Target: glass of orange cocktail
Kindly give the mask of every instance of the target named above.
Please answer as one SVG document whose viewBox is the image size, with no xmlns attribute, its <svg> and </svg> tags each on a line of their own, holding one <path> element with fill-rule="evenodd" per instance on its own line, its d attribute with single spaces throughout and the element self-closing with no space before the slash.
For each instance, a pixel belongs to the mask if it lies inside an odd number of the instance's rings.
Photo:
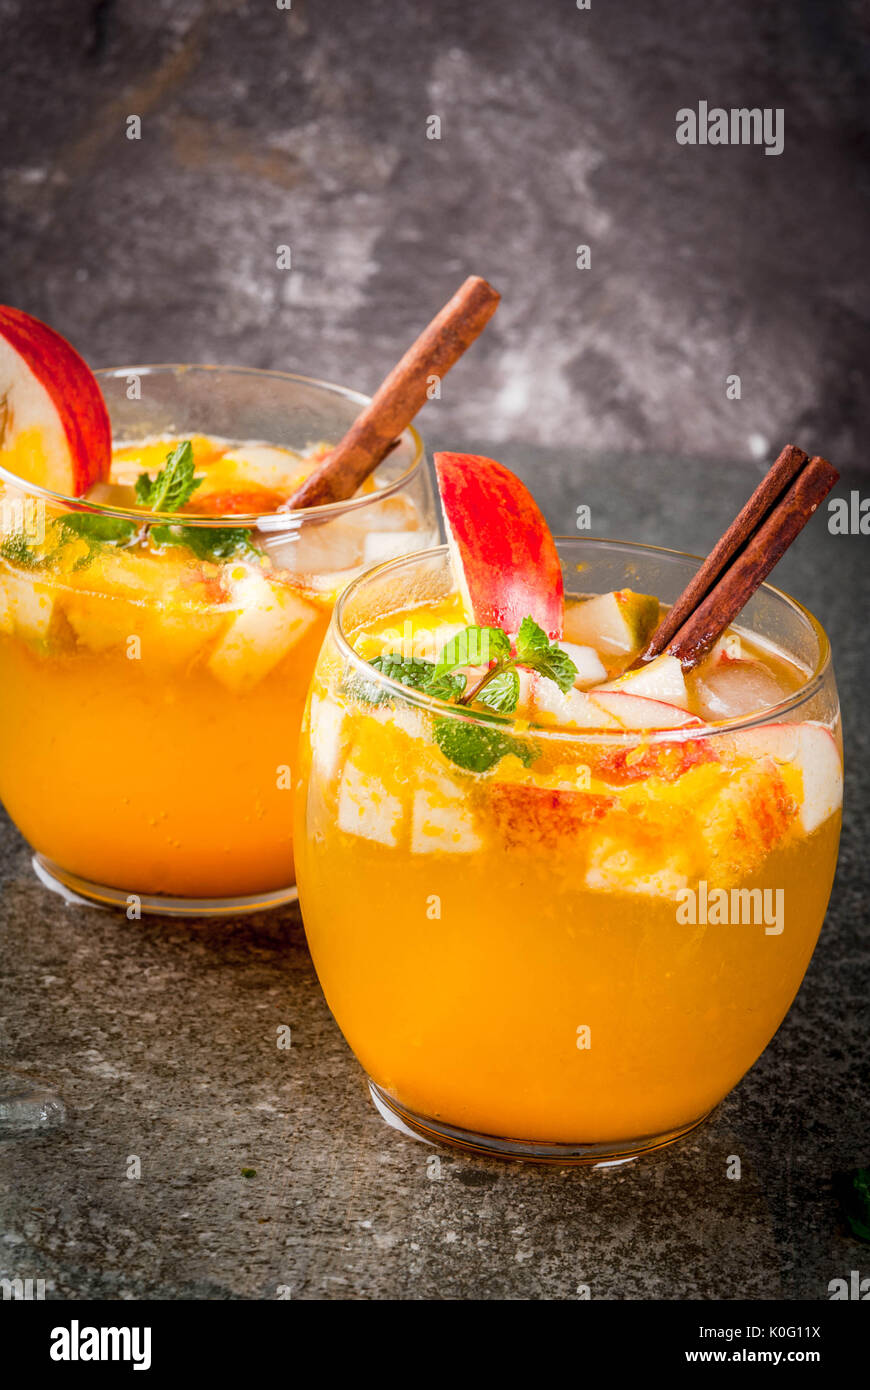
<svg viewBox="0 0 870 1390">
<path fill-rule="evenodd" d="M 21 479 L 39 472 L 39 460 L 0 458 L 0 798 L 34 851 L 42 879 L 86 898 L 138 910 L 217 913 L 271 905 L 295 896 L 291 803 L 299 726 L 309 680 L 336 595 L 350 578 L 375 561 L 433 543 L 437 536 L 421 441 L 411 429 L 353 499 L 296 512 L 280 511 L 281 504 L 355 419 L 367 398 L 342 388 L 284 373 L 215 367 L 162 366 L 98 372 L 114 438 L 111 475 L 76 499 Z M 170 509 L 157 480 L 185 452 L 196 490 Z M 23 431 L 18 451 L 38 446 Z"/>
<path fill-rule="evenodd" d="M 368 1075 L 378 1107 L 423 1136 L 490 1153 L 563 1162 L 613 1160 L 664 1144 L 695 1127 L 743 1076 L 773 1037 L 800 985 L 822 925 L 835 868 L 840 824 L 841 750 L 837 695 L 826 636 L 813 616 L 783 593 L 764 585 L 680 692 L 630 694 L 623 674 L 659 614 L 676 598 L 698 565 L 693 557 L 629 544 L 573 539 L 558 543 L 565 597 L 563 646 L 575 662 L 576 684 L 567 690 L 522 669 L 513 713 L 432 695 L 415 674 L 439 662 L 478 686 L 490 653 L 468 653 L 464 669 L 449 648 L 470 621 L 445 548 L 389 562 L 353 582 L 336 605 L 315 674 L 302 743 L 297 865 L 306 932 L 320 982 L 337 1022 Z"/>
</svg>

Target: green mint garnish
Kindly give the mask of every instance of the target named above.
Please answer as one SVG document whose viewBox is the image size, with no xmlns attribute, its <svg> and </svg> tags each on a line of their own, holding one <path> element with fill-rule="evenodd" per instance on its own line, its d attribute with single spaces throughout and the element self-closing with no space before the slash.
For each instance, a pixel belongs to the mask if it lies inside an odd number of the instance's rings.
<svg viewBox="0 0 870 1390">
<path fill-rule="evenodd" d="M 135 486 L 136 499 L 153 512 L 175 512 L 187 502 L 202 480 L 194 478 L 194 464 L 192 447 L 190 441 L 182 441 L 167 457 L 156 478 L 152 480 L 147 472 L 140 473 Z"/>
<path fill-rule="evenodd" d="M 569 690 L 578 671 L 567 655 L 556 646 L 530 617 L 522 622 L 513 654 L 509 635 L 499 628 L 470 626 L 457 633 L 445 646 L 436 663 L 385 652 L 368 663 L 375 671 L 428 696 L 466 708 L 475 701 L 500 714 L 514 713 L 520 697 L 519 663 L 556 682 L 562 691 Z M 434 738 L 443 755 L 458 766 L 471 772 L 486 772 L 503 757 L 514 754 L 528 767 L 540 753 L 537 745 L 475 722 L 442 717 L 434 719 Z M 392 697 L 374 682 L 355 675 L 344 680 L 344 694 L 370 704 L 387 704 Z M 465 675 L 456 667 L 488 665 L 489 670 L 468 690 Z"/>
<path fill-rule="evenodd" d="M 493 661 L 508 660 L 511 654 L 510 639 L 501 628 L 470 626 L 456 634 L 445 646 L 439 658 L 435 673 L 440 676 L 459 666 L 488 664 Z"/>
<path fill-rule="evenodd" d="M 131 521 L 106 515 L 82 512 L 65 515 L 61 520 L 61 527 L 66 534 L 99 543 L 120 544 L 131 539 L 137 531 L 135 523 Z"/>
<path fill-rule="evenodd" d="M 433 734 L 440 750 L 447 759 L 463 769 L 478 773 L 486 772 L 503 757 L 514 754 L 528 767 L 538 754 L 537 748 L 527 742 L 477 724 L 451 718 L 439 718 L 434 721 Z"/>
<path fill-rule="evenodd" d="M 214 528 L 175 524 L 153 525 L 150 529 L 151 540 L 158 545 L 186 546 L 200 559 L 217 562 L 235 558 L 254 557 L 259 558 L 262 554 L 251 541 L 252 531 L 246 528 Z"/>
<path fill-rule="evenodd" d="M 518 670 L 511 664 L 500 671 L 483 686 L 479 686 L 475 699 L 489 708 L 499 712 L 511 713 L 516 710 L 520 693 L 520 682 Z"/>
<path fill-rule="evenodd" d="M 50 549 L 40 555 L 32 547 L 24 533 L 17 532 L 0 540 L 0 556 L 22 568 L 35 569 L 46 567 L 54 561 L 64 543 L 69 540 L 81 539 L 87 542 L 88 551 L 76 561 L 74 569 L 80 569 L 90 563 L 102 544 L 122 545 L 130 541 L 138 531 L 133 522 L 110 516 L 83 512 L 64 515 L 51 523 L 49 535 L 53 543 Z"/>
<path fill-rule="evenodd" d="M 484 675 L 460 697 L 460 704 L 482 703 L 500 712 L 511 713 L 517 708 L 521 686 L 516 665 L 523 665 L 554 681 L 563 692 L 570 689 L 578 671 L 569 656 L 550 640 L 545 632 L 529 616 L 521 622 L 513 655 L 509 637 L 501 629 L 470 627 L 455 635 L 443 650 L 435 672 L 440 675 L 458 666 L 491 663 Z"/>
<path fill-rule="evenodd" d="M 70 539 L 84 539 L 89 549 L 75 562 L 74 569 L 79 570 L 89 565 L 105 544 L 118 546 L 128 544 L 138 533 L 138 528 L 132 521 L 93 513 L 72 513 L 59 519 L 61 542 Z"/>
<path fill-rule="evenodd" d="M 38 555 L 31 547 L 25 534 L 21 531 L 8 534 L 0 541 L 0 556 L 10 563 L 20 568 L 34 569 L 39 568 L 46 564 L 48 557 Z"/>
<path fill-rule="evenodd" d="M 576 666 L 567 654 L 548 638 L 546 633 L 529 617 L 525 617 L 521 623 L 516 642 L 516 659 L 519 664 L 529 667 L 545 677 L 554 681 L 563 694 L 570 690 L 578 673 Z"/>
</svg>

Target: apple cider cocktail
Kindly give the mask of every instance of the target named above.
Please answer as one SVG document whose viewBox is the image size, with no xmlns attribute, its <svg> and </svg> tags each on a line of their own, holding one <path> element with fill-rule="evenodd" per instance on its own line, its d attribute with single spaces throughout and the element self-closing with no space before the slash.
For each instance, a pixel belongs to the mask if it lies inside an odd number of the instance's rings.
<svg viewBox="0 0 870 1390">
<path fill-rule="evenodd" d="M 364 397 L 285 374 L 204 368 L 145 368 L 98 374 L 114 425 L 110 472 L 81 488 L 81 477 L 65 477 L 61 445 L 40 428 L 7 430 L 15 444 L 0 451 L 0 798 L 49 875 L 74 891 L 122 905 L 132 894 L 153 910 L 221 910 L 281 900 L 293 886 L 292 796 L 299 725 L 311 674 L 337 592 L 367 565 L 437 540 L 419 438 L 411 431 L 353 500 L 291 513 L 280 508 L 358 413 Z"/>
<path fill-rule="evenodd" d="M 316 670 L 303 739 L 297 863 L 306 934 L 328 1004 L 371 1080 L 377 1103 L 419 1132 L 494 1152 L 555 1159 L 629 1154 L 691 1129 L 735 1085 L 770 1041 L 801 983 L 824 917 L 837 857 L 842 779 L 837 701 L 824 633 L 806 611 L 767 586 L 690 674 L 669 654 L 632 670 L 652 629 L 694 569 L 692 558 L 630 545 L 580 540 L 553 546 L 539 517 L 530 530 L 520 483 L 488 475 L 514 495 L 484 527 L 471 502 L 490 461 L 442 455 L 438 466 L 453 556 L 443 549 L 392 562 L 353 583 L 338 605 Z M 471 509 L 465 534 L 458 534 L 457 506 Z M 500 546 L 503 564 L 485 568 Z"/>
</svg>

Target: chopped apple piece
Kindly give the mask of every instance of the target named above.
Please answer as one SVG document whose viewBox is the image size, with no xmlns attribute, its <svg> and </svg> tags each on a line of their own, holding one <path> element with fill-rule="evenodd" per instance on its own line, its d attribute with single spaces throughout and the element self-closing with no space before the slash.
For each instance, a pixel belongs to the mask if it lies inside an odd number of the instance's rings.
<svg viewBox="0 0 870 1390">
<path fill-rule="evenodd" d="M 600 653 L 611 656 L 633 655 L 640 651 L 658 622 L 659 604 L 654 596 L 637 593 L 627 588 L 570 604 L 566 609 L 563 635 L 572 642 L 593 647 Z"/>
<path fill-rule="evenodd" d="M 674 856 L 676 862 L 651 871 L 646 861 L 632 851 L 631 847 L 619 840 L 603 839 L 594 849 L 590 857 L 586 874 L 586 886 L 593 890 L 608 892 L 620 891 L 634 895 L 671 899 L 675 899 L 677 893 L 688 885 L 688 875 L 680 868 L 678 852 Z"/>
<path fill-rule="evenodd" d="M 665 702 L 623 691 L 609 690 L 598 688 L 585 697 L 606 711 L 621 728 L 636 730 L 653 730 L 695 726 L 702 727 L 702 721 L 682 708 Z"/>
<path fill-rule="evenodd" d="M 0 305 L 0 462 L 9 470 L 28 481 L 68 497 L 82 497 L 94 483 L 108 479 L 111 461 L 111 429 L 106 406 L 99 386 L 91 370 L 70 344 L 50 327 L 20 310 Z"/>
<path fill-rule="evenodd" d="M 621 727 L 619 721 L 602 705 L 589 695 L 576 690 L 571 690 L 563 694 L 552 680 L 532 675 L 531 717 L 544 723 L 566 728 L 617 729 Z"/>
<path fill-rule="evenodd" d="M 842 806 L 843 774 L 841 756 L 834 736 L 825 725 L 811 720 L 798 723 L 777 723 L 735 732 L 727 736 L 729 746 L 740 756 L 760 759 L 769 758 L 778 766 L 783 768 L 794 767 L 801 775 L 799 818 L 803 830 L 809 834 Z"/>
<path fill-rule="evenodd" d="M 55 607 L 56 591 L 52 586 L 32 581 L 29 577 L 16 575 L 4 570 L 0 577 L 0 631 L 17 632 L 30 641 L 40 644 L 46 639 Z"/>
<path fill-rule="evenodd" d="M 475 828 L 473 815 L 465 792 L 445 777 L 430 778 L 425 786 L 415 791 L 413 796 L 411 826 L 411 851 L 416 854 L 437 852 L 470 853 L 479 848 L 482 842 Z"/>
<path fill-rule="evenodd" d="M 484 457 L 452 453 L 436 453 L 434 459 L 452 562 L 457 581 L 468 614 L 478 625 L 500 627 L 514 637 L 524 617 L 531 617 L 554 640 L 562 635 L 563 583 L 561 566 L 553 537 L 534 499 L 521 481 L 499 463 Z"/>
<path fill-rule="evenodd" d="M 678 706 L 687 710 L 689 706 L 689 696 L 681 664 L 677 658 L 665 652 L 640 669 L 628 672 L 598 689 L 604 691 L 621 691 Z"/>
<path fill-rule="evenodd" d="M 596 825 L 617 803 L 616 797 L 567 788 L 550 788 L 529 783 L 493 781 L 488 788 L 488 798 L 498 831 L 508 848 L 540 846 L 554 847 L 564 840 L 574 839 L 591 826 Z"/>
<path fill-rule="evenodd" d="M 727 783 L 719 788 L 714 800 L 705 803 L 697 821 L 707 858 L 716 865 L 718 887 L 738 881 L 757 869 L 770 851 L 787 833 L 797 819 L 797 808 L 788 783 L 775 759 L 760 750 L 754 764 L 733 770 Z"/>
<path fill-rule="evenodd" d="M 240 610 L 232 616 L 226 630 L 209 657 L 208 666 L 217 679 L 235 693 L 242 693 L 251 689 L 274 668 L 317 620 L 318 610 L 284 587 L 272 583 L 259 571 L 238 566 L 230 576 L 231 603 Z"/>
<path fill-rule="evenodd" d="M 314 766 L 319 776 L 326 782 L 332 777 L 338 764 L 348 731 L 344 709 L 330 698 L 312 693 L 308 715 L 309 735 Z"/>
<path fill-rule="evenodd" d="M 402 817 L 402 804 L 398 797 L 391 795 L 380 779 L 365 772 L 352 761 L 346 763 L 340 787 L 338 806 L 338 826 L 344 832 L 394 847 L 398 841 L 398 831 Z"/>
<path fill-rule="evenodd" d="M 606 680 L 607 672 L 594 648 L 589 646 L 582 646 L 562 640 L 559 644 L 562 650 L 570 657 L 577 669 L 577 675 L 574 681 L 574 687 L 578 689 L 584 689 Z"/>
</svg>

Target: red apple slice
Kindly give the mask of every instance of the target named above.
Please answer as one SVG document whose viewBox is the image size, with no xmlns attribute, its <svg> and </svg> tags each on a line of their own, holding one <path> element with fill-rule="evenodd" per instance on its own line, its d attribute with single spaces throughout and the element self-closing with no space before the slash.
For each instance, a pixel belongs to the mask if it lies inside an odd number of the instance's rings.
<svg viewBox="0 0 870 1390">
<path fill-rule="evenodd" d="M 811 833 L 842 805 L 843 773 L 839 749 L 831 731 L 825 725 L 812 721 L 771 724 L 736 732 L 725 737 L 738 756 L 760 759 L 770 755 L 777 764 L 794 764 L 802 774 L 803 794 L 800 806 L 800 820 L 805 833 Z"/>
<path fill-rule="evenodd" d="M 561 637 L 563 616 L 563 578 L 555 543 L 542 514 L 525 485 L 500 463 L 485 457 L 453 453 L 436 453 L 434 459 L 452 561 L 464 603 L 475 624 L 500 627 L 514 637 L 524 617 L 531 616 L 552 640 Z"/>
<path fill-rule="evenodd" d="M 682 708 L 651 698 L 626 692 L 599 688 L 588 693 L 587 698 L 611 715 L 623 729 L 642 730 L 669 729 L 683 727 L 702 727 L 702 721 Z"/>
<path fill-rule="evenodd" d="M 616 691 L 644 697 L 686 709 L 689 703 L 688 691 L 680 662 L 677 658 L 665 652 L 637 671 L 631 671 L 598 688 L 602 691 Z"/>
<path fill-rule="evenodd" d="M 111 460 L 111 430 L 108 412 L 100 388 L 91 370 L 69 343 L 51 328 L 19 310 L 0 305 L 0 461 L 11 472 L 34 484 L 68 497 L 84 496 L 93 484 L 108 479 Z"/>
</svg>

